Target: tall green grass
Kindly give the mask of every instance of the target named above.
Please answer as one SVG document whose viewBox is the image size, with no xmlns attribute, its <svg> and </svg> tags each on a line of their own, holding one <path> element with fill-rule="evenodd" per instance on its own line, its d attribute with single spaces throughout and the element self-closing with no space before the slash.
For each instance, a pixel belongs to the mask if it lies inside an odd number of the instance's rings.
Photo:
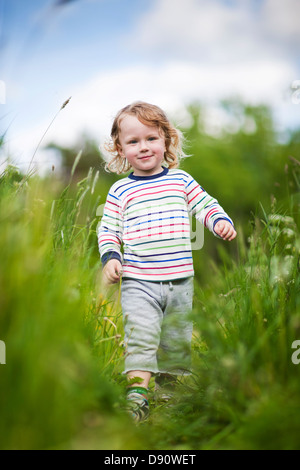
<svg viewBox="0 0 300 470">
<path fill-rule="evenodd" d="M 0 448 L 5 449 L 31 449 L 85 446 L 85 435 L 91 428 L 96 430 L 97 440 L 94 444 L 97 448 L 115 446 L 119 439 L 114 427 L 122 432 L 127 421 L 115 406 L 120 400 L 120 389 L 116 381 L 112 381 L 112 370 L 117 377 L 117 366 L 122 356 L 120 340 L 107 338 L 117 334 L 109 329 L 110 316 L 116 323 L 117 314 L 112 307 L 113 301 L 103 300 L 97 284 L 99 264 L 93 257 L 96 220 L 81 213 L 83 201 L 90 191 L 91 176 L 78 184 L 73 197 L 70 185 L 62 191 L 54 180 L 43 180 L 35 178 L 25 181 L 14 168 L 8 167 L 1 176 L 0 187 L 0 339 L 6 343 L 6 364 L 0 366 Z M 108 339 L 105 354 L 101 348 L 103 339 Z M 115 348 L 120 351 L 119 358 L 115 358 Z M 91 215 L 96 213 L 91 207 Z"/>
<path fill-rule="evenodd" d="M 251 238 L 246 241 L 239 230 L 238 258 L 232 260 L 222 242 L 217 242 L 224 265 L 218 266 L 212 261 L 208 269 L 210 281 L 205 287 L 195 281 L 193 356 L 193 375 L 179 382 L 174 399 L 168 406 L 156 403 L 150 386 L 151 418 L 141 427 L 136 427 L 122 411 L 124 383 L 122 372 L 124 353 L 122 319 L 118 284 L 110 291 L 103 287 L 96 241 L 96 210 L 99 203 L 97 175 L 92 169 L 85 179 L 76 184 L 71 181 L 64 189 L 55 178 L 42 179 L 35 176 L 25 180 L 14 167 L 7 167 L 0 179 L 0 339 L 6 343 L 6 365 L 0 365 L 0 449 L 86 448 L 99 449 L 274 449 L 300 449 L 300 366 L 292 362 L 292 343 L 300 338 L 300 296 L 299 263 L 300 241 L 297 224 L 298 202 L 296 195 L 291 196 L 290 212 L 283 213 L 276 207 L 265 209 L 254 219 Z"/>
<path fill-rule="evenodd" d="M 193 316 L 195 327 L 193 346 L 194 360 L 194 375 L 181 386 L 179 395 L 173 409 L 166 409 L 158 419 L 161 435 L 161 445 L 197 449 L 300 449 L 300 365 L 292 362 L 293 342 L 300 339 L 300 241 L 299 232 L 293 217 L 276 213 L 267 214 L 262 210 L 262 217 L 255 220 L 255 226 L 247 248 L 240 233 L 240 258 L 237 262 L 228 258 L 228 254 L 223 253 L 224 267 L 210 266 L 214 273 L 210 288 L 204 290 L 197 286 Z M 170 424 L 176 415 L 177 427 Z"/>
</svg>

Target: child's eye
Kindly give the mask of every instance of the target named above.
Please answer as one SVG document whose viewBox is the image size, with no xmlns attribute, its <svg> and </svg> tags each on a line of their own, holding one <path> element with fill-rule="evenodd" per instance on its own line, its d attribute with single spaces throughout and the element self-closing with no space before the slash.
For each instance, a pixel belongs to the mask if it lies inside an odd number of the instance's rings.
<svg viewBox="0 0 300 470">
<path fill-rule="evenodd" d="M 153 136 L 148 138 L 149 141 L 153 141 L 157 139 L 157 137 Z"/>
<path fill-rule="evenodd" d="M 134 144 L 138 142 L 134 139 L 133 139 L 129 141 L 129 144 Z"/>
</svg>

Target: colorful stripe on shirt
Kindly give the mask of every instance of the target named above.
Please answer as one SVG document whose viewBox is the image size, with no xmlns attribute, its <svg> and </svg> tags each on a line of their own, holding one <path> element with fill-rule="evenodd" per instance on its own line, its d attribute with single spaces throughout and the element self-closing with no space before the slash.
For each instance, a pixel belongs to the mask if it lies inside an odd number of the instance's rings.
<svg viewBox="0 0 300 470">
<path fill-rule="evenodd" d="M 190 234 L 190 225 L 189 214 L 193 216 L 212 232 L 216 222 L 221 219 L 232 221 L 215 199 L 208 194 L 189 174 L 182 170 L 170 170 L 166 168 L 159 174 L 148 177 L 138 177 L 132 174 L 116 182 L 111 188 L 107 197 L 104 212 L 98 233 L 98 241 L 101 258 L 104 264 L 110 258 L 118 258 L 123 263 L 123 276 L 139 279 L 158 281 L 171 280 L 188 277 L 194 275 Z"/>
</svg>

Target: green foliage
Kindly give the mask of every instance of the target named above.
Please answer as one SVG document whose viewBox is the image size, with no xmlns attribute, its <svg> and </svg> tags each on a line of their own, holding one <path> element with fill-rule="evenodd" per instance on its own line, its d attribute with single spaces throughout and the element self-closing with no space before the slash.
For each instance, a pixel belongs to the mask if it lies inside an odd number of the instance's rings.
<svg viewBox="0 0 300 470">
<path fill-rule="evenodd" d="M 93 427 L 97 435 L 97 449 L 108 445 L 107 439 L 111 436 L 110 444 L 114 445 L 114 427 L 123 430 L 128 420 L 115 409 L 122 395 L 116 382 L 112 383 L 112 367 L 107 371 L 107 362 L 114 366 L 114 357 L 109 357 L 114 351 L 107 349 L 105 355 L 99 352 L 95 335 L 99 333 L 101 319 L 115 313 L 104 304 L 99 306 L 99 288 L 96 292 L 96 277 L 99 263 L 91 260 L 93 253 L 91 246 L 95 244 L 95 222 L 91 220 L 79 223 L 83 199 L 87 195 L 91 176 L 78 184 L 76 196 L 72 198 L 67 187 L 56 199 L 52 181 L 43 181 L 36 177 L 27 181 L 14 169 L 9 167 L 1 176 L 0 197 L 0 257 L 0 335 L 6 346 L 6 364 L 0 366 L 1 403 L 0 442 L 1 449 L 35 449 L 84 446 L 85 436 Z M 125 437 L 130 440 L 130 432 Z"/>
<path fill-rule="evenodd" d="M 291 361 L 293 341 L 300 340 L 299 211 L 300 178 L 299 149 L 299 131 L 291 133 L 285 144 L 278 144 L 269 110 L 264 107 L 249 107 L 236 102 L 223 103 L 224 109 L 238 125 L 234 132 L 228 127 L 216 138 L 205 132 L 203 112 L 199 106 L 191 106 L 192 125 L 185 132 L 189 145 L 188 152 L 194 156 L 184 160 L 183 165 L 212 195 L 216 196 L 235 221 L 238 234 L 237 242 L 226 244 L 206 232 L 204 248 L 194 253 L 196 275 L 195 284 L 193 355 L 193 374 L 179 381 L 174 398 L 167 406 L 156 401 L 152 381 L 150 389 L 151 414 L 141 433 L 122 411 L 125 380 L 122 375 L 124 347 L 119 284 L 109 291 L 102 284 L 96 238 L 97 208 L 104 203 L 109 187 L 117 177 L 105 172 L 97 154 L 91 168 L 86 166 L 85 150 L 71 149 L 66 180 L 56 179 L 56 172 L 45 178 L 24 176 L 12 165 L 0 175 L 0 338 L 6 344 L 6 365 L 0 365 L 1 402 L 0 407 L 0 448 L 9 449 L 300 449 L 299 424 L 300 366 Z"/>
<path fill-rule="evenodd" d="M 300 393 L 300 365 L 294 364 L 292 358 L 294 341 L 300 338 L 300 318 L 299 314 L 300 292 L 299 260 L 300 256 L 300 234 L 292 217 L 273 213 L 265 219 L 256 219 L 249 249 L 245 250 L 240 239 L 240 259 L 237 263 L 225 256 L 223 269 L 214 267 L 214 281 L 210 288 L 203 289 L 197 284 L 193 316 L 194 324 L 193 354 L 194 358 L 193 376 L 183 381 L 171 407 L 159 411 L 153 420 L 153 427 L 159 437 L 160 448 L 207 449 L 300 449 L 299 403 Z"/>
<path fill-rule="evenodd" d="M 187 110 L 191 118 L 191 124 L 183 130 L 186 140 L 186 152 L 191 156 L 182 160 L 182 168 L 192 174 L 195 179 L 212 195 L 218 199 L 220 203 L 232 218 L 239 234 L 243 234 L 246 240 L 252 234 L 252 226 L 250 221 L 261 211 L 261 205 L 271 212 L 274 201 L 279 201 L 279 209 L 281 213 L 291 212 L 293 207 L 293 216 L 298 225 L 300 221 L 298 208 L 299 198 L 299 182 L 297 175 L 299 164 L 300 147 L 299 132 L 295 131 L 285 134 L 285 143 L 279 143 L 280 135 L 276 132 L 271 112 L 266 106 L 250 106 L 233 99 L 220 104 L 221 112 L 225 114 L 228 124 L 221 127 L 216 135 L 208 134 L 206 127 L 206 108 L 197 103 L 189 106 Z M 215 239 L 210 233 L 205 232 L 205 240 L 204 249 L 194 252 L 194 258 L 196 274 L 200 282 L 209 284 L 212 280 L 207 271 L 206 267 L 212 258 L 218 263 L 222 261 L 218 250 L 225 244 Z M 224 248 L 229 256 L 237 259 L 237 253 L 234 244 L 227 244 Z M 215 126 L 219 125 L 216 117 Z"/>
<path fill-rule="evenodd" d="M 286 182 L 284 178 L 284 168 L 288 163 L 288 156 L 292 155 L 298 159 L 299 153 L 299 139 L 296 132 L 290 135 L 286 144 L 279 144 L 270 110 L 264 106 L 251 106 L 245 105 L 235 100 L 222 103 L 222 107 L 228 119 L 229 124 L 216 136 L 208 135 L 205 129 L 205 110 L 197 105 L 190 106 L 188 110 L 192 120 L 192 125 L 184 131 L 188 145 L 188 152 L 191 156 L 183 162 L 184 168 L 192 173 L 195 178 L 202 184 L 207 191 L 219 198 L 225 208 L 230 208 L 230 212 L 234 218 L 240 220 L 244 226 L 248 222 L 250 214 L 255 214 L 259 203 L 270 206 L 270 195 L 280 198 L 286 195 Z"/>
</svg>

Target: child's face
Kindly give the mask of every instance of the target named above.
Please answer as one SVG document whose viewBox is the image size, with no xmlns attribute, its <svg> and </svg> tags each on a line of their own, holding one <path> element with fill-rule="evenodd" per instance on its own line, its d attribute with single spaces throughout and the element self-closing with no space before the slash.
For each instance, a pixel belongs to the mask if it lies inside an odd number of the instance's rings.
<svg viewBox="0 0 300 470">
<path fill-rule="evenodd" d="M 161 168 L 164 157 L 164 153 L 166 150 L 165 139 L 158 127 L 148 126 L 139 121 L 137 117 L 131 115 L 127 115 L 121 120 L 120 129 L 118 151 L 120 156 L 127 159 L 128 163 L 132 166 L 134 175 L 139 176 L 149 176 L 162 172 Z"/>
</svg>

